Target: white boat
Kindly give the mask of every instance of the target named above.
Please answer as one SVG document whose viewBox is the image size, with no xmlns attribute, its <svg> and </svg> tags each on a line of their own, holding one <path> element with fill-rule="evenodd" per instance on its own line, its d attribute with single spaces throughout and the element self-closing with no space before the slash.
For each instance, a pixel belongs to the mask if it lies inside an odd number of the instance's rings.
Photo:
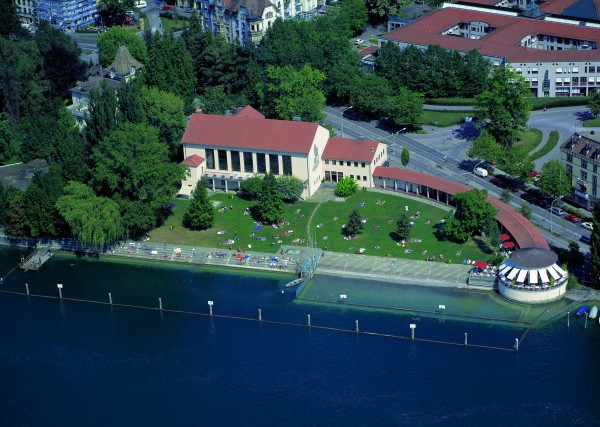
<svg viewBox="0 0 600 427">
<path fill-rule="evenodd" d="M 298 285 L 305 279 L 303 278 L 298 278 L 286 284 L 286 287 L 293 287 Z"/>
<path fill-rule="evenodd" d="M 591 319 L 596 319 L 596 318 L 598 315 L 598 310 L 597 306 L 593 306 L 590 311 L 588 316 L 590 320 Z"/>
</svg>

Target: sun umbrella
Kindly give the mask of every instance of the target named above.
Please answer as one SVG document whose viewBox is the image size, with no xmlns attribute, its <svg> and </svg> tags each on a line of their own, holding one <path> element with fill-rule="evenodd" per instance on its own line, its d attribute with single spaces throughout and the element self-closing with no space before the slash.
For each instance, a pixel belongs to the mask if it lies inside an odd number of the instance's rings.
<svg viewBox="0 0 600 427">
<path fill-rule="evenodd" d="M 515 245 L 515 243 L 513 242 L 504 242 L 502 246 L 505 248 L 513 248 Z"/>
<path fill-rule="evenodd" d="M 510 236 L 507 234 L 501 234 L 500 236 L 500 240 L 503 241 L 505 241 L 510 240 Z"/>
<path fill-rule="evenodd" d="M 476 268 L 480 269 L 484 269 L 489 265 L 485 262 L 481 261 L 478 261 L 473 264 Z"/>
</svg>

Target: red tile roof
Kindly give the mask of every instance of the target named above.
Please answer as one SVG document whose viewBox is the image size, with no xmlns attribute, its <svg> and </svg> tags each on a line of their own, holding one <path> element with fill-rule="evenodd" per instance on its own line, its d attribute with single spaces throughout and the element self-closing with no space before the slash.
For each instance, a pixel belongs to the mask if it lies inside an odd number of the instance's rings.
<svg viewBox="0 0 600 427">
<path fill-rule="evenodd" d="M 364 57 L 373 54 L 377 52 L 379 48 L 378 46 L 370 46 L 366 48 L 359 51 L 358 54 L 362 57 Z"/>
<path fill-rule="evenodd" d="M 287 152 L 307 154 L 310 150 L 319 127 L 317 123 L 277 120 L 270 119 L 258 120 L 251 118 L 232 116 L 223 116 L 195 113 L 191 118 L 182 139 L 183 144 L 193 144 L 217 147 Z"/>
<path fill-rule="evenodd" d="M 551 0 L 540 3 L 540 10 L 544 12 L 550 14 L 562 14 L 563 10 L 580 0 Z"/>
<path fill-rule="evenodd" d="M 251 107 L 252 106 L 247 105 L 234 114 L 234 116 L 239 117 L 250 118 L 261 119 L 265 119 L 265 116 L 258 111 Z"/>
<path fill-rule="evenodd" d="M 465 52 L 475 49 L 485 56 L 505 57 L 508 62 L 582 61 L 600 60 L 600 49 L 581 50 L 543 50 L 519 46 L 524 36 L 541 34 L 590 41 L 594 41 L 600 45 L 600 31 L 596 28 L 565 24 L 497 14 L 479 11 L 460 9 L 450 6 L 445 8 L 436 10 L 384 36 L 386 40 L 399 41 L 420 45 L 439 45 L 446 48 Z M 460 23 L 469 23 L 475 21 L 485 22 L 496 29 L 477 40 L 454 36 L 440 34 L 444 31 Z"/>
<path fill-rule="evenodd" d="M 180 164 L 190 167 L 197 167 L 203 163 L 205 159 L 200 156 L 196 154 L 195 154 L 185 158 Z"/>
<path fill-rule="evenodd" d="M 378 141 L 370 140 L 361 140 L 345 138 L 338 138 L 330 137 L 322 155 L 323 159 L 330 159 L 354 161 L 366 162 L 371 163 L 380 143 Z"/>
<path fill-rule="evenodd" d="M 515 239 L 520 248 L 534 247 L 539 248 L 549 249 L 548 243 L 536 227 L 522 215 L 511 207 L 502 202 L 494 197 L 488 196 L 488 200 L 498 211 L 496 218 L 507 230 Z M 453 195 L 457 193 L 471 190 L 471 187 L 435 176 L 408 170 L 385 167 L 376 167 L 373 176 L 394 179 L 430 187 L 444 192 Z"/>
</svg>

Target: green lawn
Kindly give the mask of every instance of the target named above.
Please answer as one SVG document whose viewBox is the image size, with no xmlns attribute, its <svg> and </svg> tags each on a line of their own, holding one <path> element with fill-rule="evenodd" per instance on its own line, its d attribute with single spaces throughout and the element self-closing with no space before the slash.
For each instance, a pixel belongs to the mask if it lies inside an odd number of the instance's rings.
<svg viewBox="0 0 600 427">
<path fill-rule="evenodd" d="M 527 152 L 531 152 L 533 150 L 538 147 L 541 142 L 543 136 L 541 131 L 537 129 L 530 129 L 524 132 L 523 132 L 520 140 L 514 143 L 514 148 L 519 148 L 523 147 L 526 148 Z"/>
<path fill-rule="evenodd" d="M 173 213 L 162 226 L 150 233 L 151 241 L 220 248 L 229 239 L 234 239 L 233 248 L 252 246 L 253 250 L 264 252 L 276 252 L 281 244 L 292 245 L 303 245 L 312 244 L 311 237 L 316 240 L 316 247 L 338 252 L 355 253 L 361 248 L 365 249 L 364 254 L 423 260 L 427 256 L 444 256 L 444 261 L 460 262 L 464 259 L 486 260 L 491 256 L 478 248 L 480 243 L 472 240 L 462 245 L 438 240 L 435 235 L 435 225 L 448 215 L 448 211 L 414 200 L 390 194 L 361 191 L 343 202 L 328 201 L 323 203 L 301 202 L 286 206 L 283 220 L 290 223 L 281 229 L 266 226 L 254 232 L 255 223 L 251 216 L 242 214 L 255 203 L 221 193 L 211 196 L 211 200 L 219 203 L 217 209 L 230 206 L 234 208 L 223 212 L 217 210 L 214 228 L 204 231 L 190 231 L 181 226 L 183 216 L 189 205 L 189 200 L 176 199 Z M 421 242 L 406 242 L 404 247 L 398 245 L 394 237 L 396 222 L 402 211 L 414 216 L 417 211 L 421 213 L 417 219 L 411 219 L 414 223 L 411 234 L 412 238 L 422 239 Z M 353 240 L 344 239 L 343 227 L 352 209 L 357 209 L 367 219 L 364 230 Z M 308 225 L 311 213 L 318 207 L 312 220 Z M 292 235 L 283 236 L 291 230 Z M 365 207 L 356 205 L 365 202 Z M 386 202 L 378 205 L 377 200 Z M 404 253 L 410 249 L 413 253 Z M 404 210 L 407 205 L 410 211 Z M 223 234 L 216 233 L 223 230 Z"/>
<path fill-rule="evenodd" d="M 442 127 L 447 127 L 455 125 L 460 123 L 467 116 L 473 116 L 474 111 L 445 111 L 423 110 L 423 116 L 424 124 L 433 126 Z"/>
<path fill-rule="evenodd" d="M 173 19 L 165 18 L 161 17 L 160 19 L 165 33 L 166 33 L 172 30 L 177 31 L 189 27 L 189 22 L 186 18 Z"/>
<path fill-rule="evenodd" d="M 599 127 L 600 125 L 600 118 L 597 118 L 593 119 L 586 120 L 583 122 L 583 126 L 586 127 Z"/>
</svg>

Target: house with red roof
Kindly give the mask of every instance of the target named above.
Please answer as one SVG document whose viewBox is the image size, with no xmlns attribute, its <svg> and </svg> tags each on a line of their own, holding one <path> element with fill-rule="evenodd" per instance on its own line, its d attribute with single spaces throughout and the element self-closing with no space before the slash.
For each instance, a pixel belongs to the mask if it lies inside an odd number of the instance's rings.
<svg viewBox="0 0 600 427">
<path fill-rule="evenodd" d="M 600 86 L 600 31 L 595 26 L 572 22 L 558 22 L 554 20 L 532 19 L 509 10 L 493 9 L 481 7 L 471 4 L 453 4 L 445 3 L 442 7 L 386 35 L 383 39 L 395 43 L 402 48 L 410 45 L 425 49 L 430 45 L 435 45 L 465 53 L 475 49 L 495 65 L 508 65 L 521 75 L 529 85 L 532 96 L 537 97 L 574 96 L 586 96 Z"/>
<path fill-rule="evenodd" d="M 372 175 L 375 168 L 385 163 L 387 159 L 387 146 L 377 141 L 330 138 L 328 130 L 317 123 L 267 119 L 259 112 L 247 105 L 231 117 L 198 113 L 192 115 L 182 139 L 185 160 L 181 163 L 188 169 L 179 194 L 189 196 L 200 179 L 204 178 L 211 190 L 237 191 L 242 181 L 257 174 L 265 174 L 270 171 L 277 175 L 294 175 L 305 183 L 303 198 L 311 197 L 318 189 L 323 181 L 336 182 L 347 176 L 354 178 L 361 187 L 373 187 Z"/>
</svg>

